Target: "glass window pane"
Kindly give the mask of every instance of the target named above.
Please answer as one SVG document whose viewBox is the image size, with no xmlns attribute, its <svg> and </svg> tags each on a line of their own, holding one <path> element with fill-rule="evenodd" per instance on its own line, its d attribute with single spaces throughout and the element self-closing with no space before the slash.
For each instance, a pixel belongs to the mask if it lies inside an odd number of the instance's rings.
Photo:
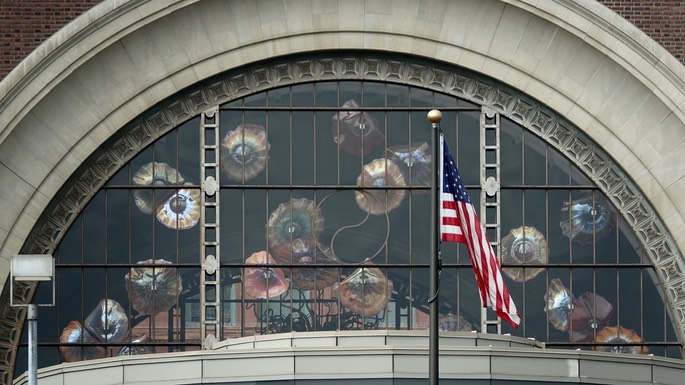
<svg viewBox="0 0 685 385">
<path fill-rule="evenodd" d="M 293 184 L 298 185 L 310 185 L 314 183 L 314 171 L 316 167 L 314 156 L 316 152 L 314 140 L 314 121 L 313 114 L 309 112 L 293 112 L 292 143 L 292 162 Z"/>
<path fill-rule="evenodd" d="M 523 150 L 524 146 L 523 139 L 523 131 L 521 127 L 506 119 L 502 119 L 501 123 L 500 140 L 501 173 L 502 185 L 519 185 L 523 183 Z"/>
<path fill-rule="evenodd" d="M 531 185 L 543 185 L 547 182 L 546 167 L 546 162 L 547 146 L 536 136 L 529 132 L 524 132 L 523 138 L 524 144 L 523 172 L 524 178 L 524 184 Z"/>
<path fill-rule="evenodd" d="M 502 332 L 547 342 L 550 347 L 590 349 L 605 328 L 624 327 L 647 341 L 650 354 L 681 357 L 680 348 L 653 269 L 638 239 L 608 199 L 564 156 L 533 133 L 504 117 L 500 117 L 500 191 L 481 208 L 481 106 L 407 85 L 376 82 L 344 81 L 303 84 L 264 91 L 223 105 L 220 114 L 204 122 L 215 125 L 222 144 L 219 171 L 209 166 L 206 173 L 220 172 L 221 187 L 216 196 L 206 196 L 208 204 L 192 225 L 183 214 L 191 197 L 199 206 L 202 154 L 212 159 L 214 149 L 201 147 L 200 142 L 214 140 L 212 128 L 200 133 L 201 116 L 186 121 L 140 152 L 112 178 L 75 219 L 55 253 L 58 265 L 56 280 L 58 311 L 48 310 L 41 331 L 42 349 L 58 340 L 71 320 L 83 324 L 104 298 L 119 303 L 132 328 L 124 349 L 154 352 L 199 350 L 202 308 L 210 318 L 220 318 L 219 338 L 294 331 L 385 329 L 427 329 L 429 322 L 429 267 L 432 257 L 431 211 L 432 129 L 424 112 L 407 108 L 471 106 L 469 111 L 444 110 L 441 126 L 480 220 L 491 224 L 486 233 L 502 260 L 503 279 L 523 318 L 518 330 L 503 322 Z M 465 244 L 444 242 L 439 309 L 443 324 L 481 329 L 481 298 Z M 176 271 L 184 289 L 176 296 L 156 290 L 139 297 L 132 295 L 130 277 L 134 270 L 149 280 L 163 277 L 160 259 L 172 264 L 163 267 Z M 221 295 L 221 310 L 201 303 L 201 258 L 218 252 L 222 263 L 218 273 L 204 275 L 209 280 L 221 278 L 221 287 L 208 286 L 205 290 L 208 302 Z M 46 286 L 41 285 L 37 298 L 47 298 Z M 565 299 L 559 307 L 547 309 L 548 303 Z M 497 139 L 495 130 L 487 129 L 487 140 Z M 73 353 L 83 357 L 87 349 L 77 346 Z M 208 243 L 205 254 L 200 256 L 202 238 Z M 120 346 L 112 346 L 107 354 L 119 354 Z M 137 338 L 150 338 L 143 348 Z M 86 354 L 102 354 L 96 347 Z"/>
</svg>

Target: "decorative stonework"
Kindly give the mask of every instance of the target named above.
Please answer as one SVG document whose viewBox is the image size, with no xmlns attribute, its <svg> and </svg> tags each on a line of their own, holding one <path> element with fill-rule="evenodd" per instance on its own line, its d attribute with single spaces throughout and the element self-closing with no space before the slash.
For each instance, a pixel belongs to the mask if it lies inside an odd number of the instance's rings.
<svg viewBox="0 0 685 385">
<path fill-rule="evenodd" d="M 272 88 L 313 81 L 346 79 L 383 81 L 420 87 L 447 94 L 489 107 L 533 132 L 571 160 L 608 196 L 636 235 L 655 268 L 680 342 L 685 341 L 685 263 L 662 221 L 634 183 L 630 181 L 616 163 L 584 133 L 544 106 L 517 91 L 504 86 L 495 81 L 461 69 L 408 57 L 388 59 L 366 52 L 363 57 L 357 54 L 295 58 L 288 61 L 283 60 L 232 71 L 179 94 L 176 99 L 164 102 L 121 130 L 86 161 L 55 197 L 35 227 L 23 248 L 23 252 L 52 254 L 73 221 L 90 200 L 109 179 L 143 149 L 170 130 L 211 107 Z M 25 313 L 9 307 L 9 294 L 5 290 L 0 301 L 0 384 L 10 384 Z M 35 287 L 22 286 L 14 292 L 16 301 L 31 299 Z"/>
</svg>

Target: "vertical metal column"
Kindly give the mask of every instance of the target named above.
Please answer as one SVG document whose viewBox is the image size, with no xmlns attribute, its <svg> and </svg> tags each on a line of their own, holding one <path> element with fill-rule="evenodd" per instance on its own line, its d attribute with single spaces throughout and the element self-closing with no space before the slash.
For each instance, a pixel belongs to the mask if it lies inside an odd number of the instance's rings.
<svg viewBox="0 0 685 385">
<path fill-rule="evenodd" d="M 201 163 L 200 177 L 202 181 L 200 235 L 200 253 L 203 272 L 201 275 L 200 284 L 201 329 L 202 349 L 211 349 L 213 344 L 218 340 L 222 338 L 221 333 L 221 286 L 219 269 L 220 265 L 220 219 L 219 207 L 220 199 L 219 189 L 220 183 L 220 171 L 219 167 L 220 151 L 219 119 L 218 106 L 202 113 L 200 124 L 200 155 Z"/>
<path fill-rule="evenodd" d="M 37 310 L 38 308 L 36 304 L 28 304 L 27 307 L 28 333 L 29 344 L 28 365 L 28 373 L 29 385 L 37 385 L 38 381 L 37 376 L 37 325 L 38 315 Z"/>
<path fill-rule="evenodd" d="M 480 161 L 480 181 L 481 185 L 480 208 L 480 218 L 492 247 L 501 262 L 500 240 L 501 236 L 500 220 L 501 214 L 499 198 L 500 176 L 500 115 L 490 108 L 482 107 L 480 117 L 480 142 L 481 146 Z M 481 311 L 481 332 L 494 333 L 501 334 L 501 321 L 491 309 L 483 307 Z"/>
</svg>

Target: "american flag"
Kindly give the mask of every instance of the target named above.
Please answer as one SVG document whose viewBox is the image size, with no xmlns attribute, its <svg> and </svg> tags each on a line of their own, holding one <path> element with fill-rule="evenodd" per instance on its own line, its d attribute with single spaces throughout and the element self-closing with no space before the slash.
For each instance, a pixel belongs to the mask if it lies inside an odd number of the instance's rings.
<svg viewBox="0 0 685 385">
<path fill-rule="evenodd" d="M 464 243 L 466 245 L 480 291 L 482 303 L 484 307 L 489 305 L 497 314 L 501 318 L 517 328 L 520 322 L 520 316 L 503 280 L 498 259 L 488 240 L 461 179 L 453 159 L 444 141 L 444 137 L 440 135 L 441 172 L 442 176 L 440 207 L 441 238 L 443 241 Z"/>
</svg>

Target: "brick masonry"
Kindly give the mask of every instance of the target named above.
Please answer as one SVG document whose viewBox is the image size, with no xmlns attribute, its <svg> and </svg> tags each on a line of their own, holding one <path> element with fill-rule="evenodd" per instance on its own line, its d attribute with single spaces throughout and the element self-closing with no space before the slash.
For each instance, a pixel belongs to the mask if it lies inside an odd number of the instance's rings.
<svg viewBox="0 0 685 385">
<path fill-rule="evenodd" d="M 647 34 L 667 50 L 682 63 L 685 63 L 685 1 L 647 1 L 639 0 L 625 1 L 599 0 L 598 1 L 622 16 Z"/>
<path fill-rule="evenodd" d="M 75 18 L 103 0 L 73 0 L 51 1 L 25 0 L 0 0 L 0 79 L 4 78 L 15 66 L 44 41 Z"/>
<path fill-rule="evenodd" d="M 103 0 L 92 0 L 43 1 L 35 0 L 0 0 L 0 80 L 6 76 L 14 67 L 45 40 L 69 22 Z M 653 1 L 631 0 L 618 1 L 608 0 L 597 0 L 621 15 L 649 35 L 677 58 L 680 62 L 685 64 L 685 1 Z"/>
</svg>

